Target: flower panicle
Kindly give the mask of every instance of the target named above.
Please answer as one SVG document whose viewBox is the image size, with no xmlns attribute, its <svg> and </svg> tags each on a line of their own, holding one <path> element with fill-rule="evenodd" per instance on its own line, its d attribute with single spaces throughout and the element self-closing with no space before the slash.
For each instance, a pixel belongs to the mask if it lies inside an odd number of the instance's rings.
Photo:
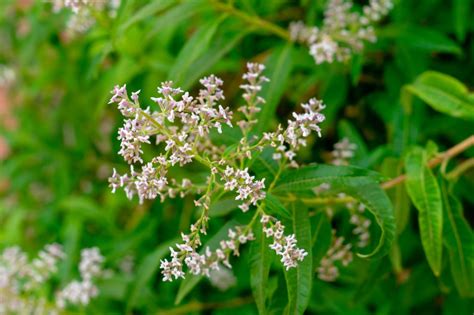
<svg viewBox="0 0 474 315">
<path fill-rule="evenodd" d="M 290 23 L 289 28 L 290 37 L 294 42 L 298 42 L 308 46 L 310 55 L 314 58 L 316 64 L 328 63 L 332 63 L 336 61 L 344 61 L 348 59 L 355 53 L 359 53 L 363 48 L 366 42 L 374 42 L 377 40 L 373 25 L 386 16 L 393 7 L 392 0 L 370 0 L 368 5 L 364 6 L 361 13 L 352 11 L 353 3 L 349 0 L 330 0 L 326 8 L 322 25 L 319 27 L 306 25 L 301 21 L 295 21 Z"/>
<path fill-rule="evenodd" d="M 314 98 L 301 105 L 302 112 L 294 113 L 284 128 L 281 124 L 276 131 L 248 137 L 250 130 L 256 121 L 255 116 L 266 101 L 259 95 L 263 84 L 269 80 L 263 74 L 265 67 L 257 63 L 248 63 L 241 87 L 245 104 L 238 109 L 244 118 L 234 123 L 234 113 L 223 104 L 225 97 L 223 89 L 224 81 L 213 74 L 199 80 L 202 86 L 196 97 L 169 82 L 162 82 L 157 89 L 159 95 L 151 98 L 156 110 L 150 108 L 142 109 L 139 98 L 139 91 L 128 94 L 126 85 L 113 87 L 109 103 L 115 103 L 125 120 L 118 132 L 120 147 L 119 153 L 129 165 L 129 173 L 119 174 L 115 168 L 108 182 L 113 192 L 122 187 L 128 198 L 138 197 L 140 203 L 158 198 L 162 201 L 177 196 L 202 195 L 193 202 L 201 211 L 201 216 L 191 227 L 191 233 L 182 235 L 183 242 L 170 249 L 171 258 L 161 261 L 163 280 L 169 281 L 184 277 L 186 272 L 207 276 L 221 265 L 230 268 L 229 255 L 239 255 L 239 246 L 253 239 L 253 235 L 245 229 L 239 228 L 229 232 L 228 240 L 222 241 L 218 249 L 201 248 L 201 234 L 207 234 L 209 211 L 214 194 L 218 192 L 233 194 L 243 213 L 253 208 L 259 209 L 257 214 L 263 214 L 262 204 L 267 194 L 266 180 L 253 175 L 247 166 L 255 153 L 268 148 L 274 151 L 273 158 L 280 161 L 280 167 L 296 166 L 295 157 L 298 150 L 307 144 L 307 139 L 314 132 L 321 137 L 320 124 L 325 118 L 322 112 L 325 106 L 322 102 Z M 276 245 L 281 244 L 282 262 L 286 268 L 292 268 L 308 254 L 304 250 L 296 248 L 296 240 L 294 235 L 274 239 Z M 192 182 L 188 179 L 177 180 L 171 176 L 170 169 L 176 166 L 183 167 L 194 161 L 199 162 L 210 170 L 204 183 Z M 215 144 L 210 136 L 212 131 L 223 134 L 225 125 L 228 129 L 238 125 L 242 132 L 242 137 L 232 150 Z M 152 144 L 152 137 L 161 152 L 149 161 L 144 160 L 144 144 Z"/>
</svg>

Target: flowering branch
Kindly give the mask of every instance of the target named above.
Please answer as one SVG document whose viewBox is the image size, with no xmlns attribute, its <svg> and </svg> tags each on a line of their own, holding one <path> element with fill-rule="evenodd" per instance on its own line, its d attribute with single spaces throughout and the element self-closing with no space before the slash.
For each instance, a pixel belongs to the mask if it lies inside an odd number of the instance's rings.
<svg viewBox="0 0 474 315">
<path fill-rule="evenodd" d="M 298 166 L 294 159 L 298 150 L 306 144 L 306 139 L 312 131 L 321 134 L 319 124 L 325 119 L 321 112 L 325 105 L 314 98 L 302 106 L 304 113 L 294 113 L 286 127 L 280 125 L 275 132 L 265 133 L 261 136 L 248 137 L 256 122 L 255 115 L 266 101 L 258 95 L 268 78 L 262 75 L 265 66 L 254 63 L 247 63 L 248 71 L 242 76 L 245 81 L 242 85 L 244 105 L 240 106 L 241 119 L 234 123 L 234 113 L 220 104 L 225 98 L 221 87 L 224 82 L 213 74 L 200 80 L 203 87 L 196 98 L 173 86 L 171 82 L 164 82 L 158 89 L 159 97 L 150 98 L 160 110 L 142 109 L 139 102 L 139 90 L 129 96 L 125 85 L 115 87 L 109 103 L 116 103 L 125 119 L 117 137 L 121 141 L 119 153 L 130 166 L 129 174 L 119 175 L 115 168 L 109 182 L 113 192 L 122 187 L 130 200 L 137 194 L 140 203 L 160 197 L 161 201 L 178 196 L 202 194 L 194 203 L 202 211 L 199 219 L 191 225 L 189 234 L 181 234 L 183 242 L 170 249 L 171 260 L 161 260 L 161 267 L 164 281 L 185 277 L 184 264 L 192 274 L 209 276 L 211 271 L 219 269 L 220 264 L 230 268 L 230 255 L 238 256 L 240 245 L 254 239 L 252 227 L 260 216 L 268 232 L 275 227 L 274 233 L 266 233 L 268 237 L 273 236 L 275 242 L 272 248 L 280 255 L 286 268 L 292 268 L 307 255 L 305 251 L 297 248 L 294 235 L 284 236 L 281 222 L 266 215 L 264 211 L 266 194 L 272 190 L 284 168 Z M 220 241 L 219 248 L 213 251 L 208 247 L 201 249 L 201 235 L 207 233 L 211 200 L 225 193 L 233 193 L 240 203 L 239 207 L 244 213 L 256 206 L 256 211 L 250 223 L 244 227 L 238 226 L 228 231 L 228 239 Z M 244 166 L 266 148 L 274 149 L 273 158 L 279 162 L 279 171 L 266 191 L 265 178 L 258 179 Z M 169 169 L 178 165 L 182 167 L 196 160 L 209 170 L 206 191 L 201 191 L 203 185 L 194 183 L 187 179 L 182 179 L 181 183 L 168 176 Z M 233 129 L 234 124 L 239 126 L 242 138 L 235 146 L 228 149 L 213 144 L 209 136 L 212 129 L 222 134 L 224 124 Z M 162 152 L 147 163 L 142 159 L 142 144 L 152 144 L 152 136 Z M 137 163 L 142 170 L 134 170 Z"/>
<path fill-rule="evenodd" d="M 365 42 L 376 42 L 375 31 L 373 25 L 384 17 L 391 9 L 393 5 L 391 0 L 370 0 L 368 5 L 365 5 L 362 10 L 362 14 L 351 10 L 353 5 L 352 1 L 348 0 L 330 0 L 324 13 L 323 24 L 319 27 L 305 25 L 302 21 L 292 22 L 289 27 L 290 37 L 292 41 L 298 42 L 308 46 L 310 55 L 314 58 L 316 64 L 321 64 L 326 62 L 331 63 L 335 61 L 345 61 L 355 52 L 360 52 L 363 48 Z"/>
</svg>

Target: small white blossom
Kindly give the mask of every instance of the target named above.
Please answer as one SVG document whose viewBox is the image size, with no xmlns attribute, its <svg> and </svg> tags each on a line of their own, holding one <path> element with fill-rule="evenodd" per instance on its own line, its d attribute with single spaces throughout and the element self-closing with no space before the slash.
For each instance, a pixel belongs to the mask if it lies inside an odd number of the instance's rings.
<svg viewBox="0 0 474 315">
<path fill-rule="evenodd" d="M 121 1 L 119 0 L 52 0 L 53 8 L 53 12 L 58 12 L 63 9 L 68 9 L 74 14 L 68 19 L 67 30 L 70 34 L 83 33 L 90 29 L 95 23 L 95 19 L 92 11 L 102 11 L 106 10 L 110 17 L 115 17 Z"/>
<path fill-rule="evenodd" d="M 79 268 L 82 280 L 69 283 L 57 293 L 55 303 L 51 304 L 42 296 L 44 288 L 52 276 L 58 273 L 58 263 L 66 257 L 60 244 L 49 244 L 44 247 L 33 260 L 29 261 L 27 255 L 18 247 L 6 248 L 0 255 L 0 314 L 58 314 L 60 308 L 65 308 L 67 304 L 86 305 L 100 293 L 92 280 L 101 275 L 101 265 L 103 258 L 97 248 L 87 249 L 82 250 Z"/>
<path fill-rule="evenodd" d="M 357 149 L 357 145 L 350 142 L 347 138 L 343 138 L 342 140 L 338 142 L 334 145 L 334 150 L 332 151 L 333 161 L 332 159 L 332 164 L 337 165 L 349 165 L 349 162 L 351 158 L 353 158 L 355 150 Z"/>
<path fill-rule="evenodd" d="M 358 237 L 357 246 L 362 248 L 367 246 L 370 240 L 370 233 L 369 228 L 372 222 L 368 218 L 364 216 L 365 209 L 365 205 L 361 204 L 357 206 L 351 203 L 346 206 L 353 212 L 350 219 L 350 223 L 355 226 L 352 232 Z"/>
<path fill-rule="evenodd" d="M 294 234 L 289 235 L 285 236 L 284 231 L 285 228 L 281 222 L 267 215 L 262 215 L 260 222 L 262 223 L 263 231 L 266 237 L 273 239 L 273 243 L 269 247 L 276 252 L 277 255 L 281 256 L 281 261 L 287 271 L 291 268 L 297 267 L 298 261 L 302 261 L 308 254 L 304 249 L 298 248 L 296 247 L 297 241 Z"/>
<path fill-rule="evenodd" d="M 176 245 L 177 251 L 170 247 L 171 255 L 171 260 L 163 259 L 160 263 L 160 267 L 164 281 L 172 281 L 176 279 L 185 277 L 185 273 L 183 269 L 184 264 L 188 269 L 189 273 L 196 275 L 203 275 L 207 277 L 211 277 L 211 272 L 219 269 L 221 265 L 231 268 L 229 260 L 230 254 L 237 256 L 239 255 L 239 249 L 240 245 L 254 239 L 252 231 L 245 232 L 241 227 L 236 227 L 235 230 L 229 228 L 228 235 L 228 239 L 221 241 L 217 249 L 213 251 L 207 246 L 202 254 L 196 251 L 201 244 L 199 236 L 196 230 L 192 230 L 190 235 L 182 234 L 183 243 Z"/>
<path fill-rule="evenodd" d="M 222 104 L 225 99 L 222 87 L 224 82 L 213 74 L 200 80 L 203 86 L 196 97 L 190 96 L 189 92 L 173 86 L 172 82 L 164 82 L 157 88 L 159 95 L 151 98 L 155 110 L 141 108 L 138 91 L 129 96 L 125 86 L 114 86 L 110 103 L 115 103 L 125 119 L 119 133 L 121 148 L 119 152 L 130 165 L 130 173 L 121 175 L 114 169 L 109 181 L 112 192 L 122 187 L 130 200 L 137 194 L 141 204 L 146 199 L 182 197 L 186 194 L 203 194 L 193 202 L 202 212 L 200 217 L 190 228 L 190 234 L 182 234 L 183 242 L 170 249 L 172 257 L 159 262 L 164 281 L 171 281 L 185 277 L 186 273 L 208 276 L 221 265 L 231 268 L 229 258 L 231 254 L 238 257 L 240 245 L 254 239 L 250 228 L 239 227 L 229 231 L 228 238 L 220 241 L 218 249 L 201 248 L 201 235 L 207 233 L 211 198 L 216 191 L 233 193 L 236 200 L 241 203 L 237 206 L 245 213 L 253 206 L 258 207 L 266 196 L 265 178 L 257 178 L 249 172 L 248 162 L 266 148 L 274 149 L 273 158 L 280 160 L 281 167 L 298 167 L 294 159 L 299 148 L 306 145 L 307 138 L 314 132 L 321 136 L 320 124 L 325 118 L 321 112 L 324 107 L 323 103 L 315 99 L 301 105 L 303 111 L 292 115 L 286 128 L 279 126 L 275 132 L 266 132 L 261 137 L 250 133 L 250 127 L 256 123 L 255 115 L 266 101 L 257 94 L 262 90 L 262 84 L 268 80 L 263 74 L 265 66 L 255 63 L 247 63 L 247 72 L 242 76 L 245 81 L 241 86 L 245 103 L 239 110 L 244 117 L 234 125 L 232 112 Z M 286 268 L 292 268 L 307 255 L 305 250 L 297 248 L 295 235 L 284 236 L 284 228 L 278 220 L 271 219 L 263 232 L 274 240 L 272 247 L 281 257 L 281 261 Z M 182 167 L 194 161 L 198 162 L 208 169 L 208 175 L 203 183 L 193 183 L 185 178 L 180 182 L 170 176 L 170 169 L 177 166 Z M 214 144 L 210 131 L 224 132 L 224 124 L 231 128 L 238 124 L 244 136 L 231 147 Z M 150 144 L 152 136 L 161 153 L 148 161 L 143 160 L 142 144 Z"/>
<path fill-rule="evenodd" d="M 89 304 L 92 299 L 98 296 L 99 291 L 93 280 L 103 275 L 102 265 L 104 261 L 104 258 L 97 247 L 94 247 L 81 250 L 81 260 L 79 265 L 79 269 L 81 280 L 73 280 L 60 291 L 56 295 L 56 305 L 60 308 L 65 308 L 68 304 L 85 306 Z"/>
<path fill-rule="evenodd" d="M 264 183 L 265 179 L 260 180 L 256 180 L 255 177 L 250 175 L 247 168 L 243 170 L 233 169 L 229 166 L 227 166 L 226 170 L 221 174 L 224 181 L 224 187 L 226 190 L 233 191 L 235 190 L 238 194 L 235 198 L 237 200 L 242 200 L 243 204 L 239 206 L 244 212 L 248 211 L 250 205 L 256 205 L 258 201 L 264 199 L 266 194 L 264 190 L 262 190 L 266 187 Z"/>
<path fill-rule="evenodd" d="M 212 286 L 216 287 L 217 288 L 221 291 L 226 291 L 230 288 L 236 285 L 237 280 L 232 271 L 232 270 L 224 266 L 220 266 L 216 269 L 211 271 L 210 274 L 209 280 Z"/>
<path fill-rule="evenodd" d="M 364 42 L 376 42 L 375 32 L 372 24 L 379 21 L 382 17 L 386 16 L 393 6 L 392 0 L 370 0 L 369 5 L 363 7 L 362 15 L 352 10 L 352 1 L 348 0 L 329 0 L 324 15 L 323 23 L 320 28 L 314 26 L 310 27 L 305 25 L 302 21 L 291 22 L 289 26 L 290 37 L 293 41 L 302 43 L 308 46 L 310 55 L 312 55 L 316 64 L 326 63 L 331 63 L 335 61 L 343 61 L 349 58 L 355 52 L 360 52 L 364 46 Z"/>
<path fill-rule="evenodd" d="M 321 280 L 329 282 L 335 281 L 339 275 L 339 269 L 335 262 L 340 262 L 343 266 L 347 266 L 352 260 L 353 256 L 351 250 L 351 244 L 344 244 L 344 237 L 336 237 L 334 229 L 333 232 L 333 240 L 331 246 L 324 257 L 321 259 L 320 266 L 317 268 L 318 276 Z"/>
</svg>

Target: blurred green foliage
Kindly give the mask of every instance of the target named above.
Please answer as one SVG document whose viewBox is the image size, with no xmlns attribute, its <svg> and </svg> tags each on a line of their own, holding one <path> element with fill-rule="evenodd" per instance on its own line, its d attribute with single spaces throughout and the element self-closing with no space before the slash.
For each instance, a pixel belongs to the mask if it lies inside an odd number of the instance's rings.
<svg viewBox="0 0 474 315">
<path fill-rule="evenodd" d="M 206 280 L 192 278 L 164 284 L 159 277 L 159 263 L 182 230 L 186 230 L 196 215 L 191 197 L 142 204 L 127 200 L 122 193 L 112 195 L 106 183 L 113 167 L 123 169 L 123 163 L 117 154 L 116 132 L 121 120 L 115 108 L 108 106 L 109 92 L 115 84 L 127 83 L 131 90 L 142 89 L 143 99 L 150 99 L 161 81 L 172 80 L 185 89 L 195 90 L 199 77 L 213 73 L 224 78 L 227 105 L 239 106 L 238 89 L 246 61 L 253 60 L 267 64 L 266 74 L 271 80 L 262 93 L 267 100 L 258 123 L 259 131 L 269 130 L 285 120 L 296 105 L 315 95 L 327 104 L 323 137 L 299 154 L 302 162 L 329 162 L 333 144 L 345 136 L 358 145 L 353 165 L 379 171 L 389 179 L 404 173 L 403 160 L 408 164 L 406 171 L 416 178 L 407 184 L 408 194 L 415 199 L 426 189 L 415 174 L 425 172 L 433 185 L 439 186 L 434 207 L 415 200 L 411 207 L 404 184 L 387 190 L 394 206 L 397 231 L 389 256 L 370 260 L 359 258 L 342 271 L 337 283 L 325 283 L 313 275 L 310 286 L 307 314 L 472 314 L 472 259 L 468 261 L 469 274 L 460 274 L 456 226 L 461 228 L 465 253 L 472 258 L 472 229 L 463 217 L 462 208 L 473 208 L 474 172 L 470 169 L 455 172 L 463 161 L 474 158 L 473 148 L 431 172 L 419 161 L 428 159 L 433 150 L 412 147 L 434 141 L 442 152 L 473 134 L 473 93 L 468 91 L 474 86 L 474 4 L 468 0 L 395 1 L 394 9 L 377 29 L 378 41 L 346 63 L 316 65 L 305 47 L 291 43 L 211 1 L 201 0 L 123 0 L 115 18 L 96 11 L 96 24 L 85 34 L 72 37 L 64 34 L 69 12 L 54 13 L 47 2 L 0 1 L 0 63 L 15 69 L 16 81 L 8 90 L 7 100 L 16 120 L 16 127 L 0 129 L 10 148 L 10 155 L 0 163 L 0 248 L 17 243 L 31 253 L 52 241 L 64 244 L 68 259 L 62 267 L 60 281 L 64 283 L 73 278 L 80 248 L 97 245 L 107 258 L 107 265 L 114 268 L 128 255 L 134 255 L 136 264 L 132 274 L 118 273 L 100 284 L 101 296 L 91 304 L 90 314 L 178 314 L 258 314 L 250 284 L 263 272 L 267 272 L 264 303 L 269 313 L 280 314 L 287 303 L 287 281 L 278 264 L 260 265 L 253 260 L 255 248 L 245 248 L 240 258 L 233 261 L 237 285 L 224 293 L 213 287 Z M 284 1 L 230 0 L 237 12 L 286 28 L 290 21 L 301 20 L 312 26 L 321 19 L 325 1 Z M 296 234 L 312 233 L 314 267 L 323 255 L 331 225 L 351 240 L 347 215 L 330 222 L 320 214 L 324 206 L 312 205 L 313 217 L 295 219 Z M 444 254 L 424 253 L 425 240 L 420 234 L 426 227 L 416 219 L 438 207 L 444 215 L 443 241 L 429 244 Z M 210 237 L 232 222 L 244 222 L 248 218 L 231 207 L 217 209 L 210 226 Z M 472 211 L 463 214 L 472 222 Z M 303 310 L 296 304 L 294 314 Z"/>
</svg>

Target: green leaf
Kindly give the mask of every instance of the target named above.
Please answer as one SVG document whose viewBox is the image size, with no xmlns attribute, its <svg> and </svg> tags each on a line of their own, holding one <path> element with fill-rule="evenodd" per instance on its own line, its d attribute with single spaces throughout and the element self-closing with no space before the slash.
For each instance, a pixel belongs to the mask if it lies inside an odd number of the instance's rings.
<svg viewBox="0 0 474 315">
<path fill-rule="evenodd" d="M 429 264 L 433 272 L 436 276 L 440 275 L 442 259 L 442 233 L 443 221 L 441 193 L 437 182 L 432 172 L 426 165 L 426 152 L 419 147 L 415 147 L 408 152 L 405 157 L 405 165 L 407 177 L 406 184 L 407 191 L 413 203 L 418 211 L 418 219 L 422 244 Z"/>
<path fill-rule="evenodd" d="M 338 134 L 341 139 L 345 137 L 352 143 L 354 143 L 357 147 L 354 153 L 354 158 L 352 159 L 350 164 L 355 164 L 360 165 L 356 162 L 363 160 L 366 160 L 368 157 L 368 151 L 367 146 L 364 141 L 363 138 L 359 132 L 356 127 L 347 120 L 343 119 L 338 124 Z"/>
<path fill-rule="evenodd" d="M 93 199 L 85 196 L 76 196 L 72 195 L 64 198 L 59 202 L 58 207 L 61 211 L 62 210 L 67 213 L 73 213 L 78 216 L 91 220 L 102 223 L 108 227 L 112 226 L 113 224 L 104 211 L 99 206 Z"/>
<path fill-rule="evenodd" d="M 144 258 L 137 268 L 135 281 L 131 285 L 129 291 L 126 307 L 127 313 L 135 306 L 140 294 L 145 287 L 149 282 L 155 275 L 158 270 L 160 265 L 160 261 L 169 251 L 169 247 L 176 243 L 178 239 L 174 239 L 158 246 L 158 247 Z"/>
<path fill-rule="evenodd" d="M 272 158 L 273 150 L 272 148 L 265 148 L 262 153 L 256 152 L 257 156 L 253 159 L 253 164 L 250 166 L 252 170 L 256 174 L 258 178 L 265 178 L 266 182 L 272 182 L 278 170 L 278 163 Z"/>
<path fill-rule="evenodd" d="M 70 281 L 74 266 L 76 262 L 75 259 L 77 258 L 80 248 L 80 244 L 83 232 L 83 218 L 77 214 L 71 213 L 66 217 L 64 225 L 62 229 L 64 249 L 66 256 L 65 264 L 63 265 L 63 269 L 61 275 L 61 283 L 64 284 Z"/>
<path fill-rule="evenodd" d="M 242 202 L 234 199 L 236 198 L 232 198 L 228 199 L 225 199 L 219 200 L 211 205 L 209 211 L 209 216 L 212 217 L 219 217 L 224 216 L 236 209 L 238 209 L 238 207 L 241 203 Z"/>
<path fill-rule="evenodd" d="M 463 216 L 462 205 L 458 199 L 449 192 L 446 183 L 441 182 L 444 206 L 444 242 L 448 250 L 451 272 L 457 289 L 460 295 L 464 297 L 474 297 L 474 236 L 468 223 Z"/>
<path fill-rule="evenodd" d="M 292 51 L 293 47 L 290 43 L 284 46 L 285 47 L 278 48 L 272 53 L 266 63 L 268 67 L 264 73 L 271 81 L 263 85 L 262 92 L 259 94 L 267 101 L 262 107 L 262 109 L 258 116 L 258 122 L 255 129 L 260 133 L 267 130 L 275 116 L 276 109 L 281 98 L 286 89 L 287 84 L 292 68 Z"/>
<path fill-rule="evenodd" d="M 456 36 L 459 41 L 464 41 L 469 24 L 470 20 L 472 22 L 470 14 L 472 13 L 471 8 L 472 0 L 453 0 L 453 9 L 454 17 L 453 19 Z"/>
<path fill-rule="evenodd" d="M 192 16 L 193 16 L 203 11 L 209 10 L 208 1 L 196 0 L 191 1 L 181 1 L 181 3 L 171 8 L 162 14 L 155 20 L 154 19 L 153 24 L 149 31 L 146 32 L 146 36 L 143 42 L 147 42 L 157 36 L 157 33 L 162 32 L 163 28 L 170 27 L 170 26 L 174 27 L 178 26 L 182 22 L 191 20 Z"/>
<path fill-rule="evenodd" d="M 322 210 L 313 217 L 311 221 L 311 226 L 315 228 L 312 229 L 312 248 L 313 264 L 313 268 L 316 268 L 319 264 L 320 260 L 324 257 L 331 245 L 332 239 L 332 227 L 330 222 L 326 214 Z"/>
<path fill-rule="evenodd" d="M 354 167 L 349 167 L 325 165 L 315 165 L 300 168 L 296 170 L 287 171 L 283 173 L 274 190 L 274 194 L 279 194 L 298 193 L 311 190 L 318 185 L 325 183 L 329 184 L 331 188 L 330 193 L 338 193 L 342 192 L 354 198 L 365 205 L 370 212 L 374 215 L 375 219 L 381 230 L 380 238 L 371 253 L 357 253 L 361 257 L 367 258 L 369 257 L 378 258 L 388 253 L 395 234 L 395 220 L 392 206 L 387 196 L 378 183 L 381 178 L 379 174 L 375 172 Z"/>
<path fill-rule="evenodd" d="M 285 314 L 303 314 L 307 307 L 309 302 L 313 276 L 312 265 L 311 227 L 309 221 L 308 210 L 303 204 L 297 203 L 292 203 L 291 208 L 293 219 L 293 231 L 297 240 L 297 247 L 304 249 L 308 254 L 301 263 L 299 261 L 297 267 L 285 271 L 285 276 L 288 293 L 288 304 L 285 310 Z"/>
<path fill-rule="evenodd" d="M 206 52 L 219 26 L 226 17 L 226 15 L 222 15 L 219 19 L 213 19 L 198 29 L 186 43 L 179 53 L 169 73 L 168 79 L 174 82 L 177 86 L 181 86 L 185 78 L 186 71 L 188 70 L 194 61 L 195 61 Z"/>
<path fill-rule="evenodd" d="M 392 202 L 394 206 L 394 211 L 396 222 L 397 234 L 401 234 L 405 228 L 407 224 L 409 219 L 410 207 L 410 201 L 406 189 L 404 185 L 395 185 L 395 186 L 387 190 L 387 193 Z M 381 168 L 381 173 L 386 176 L 390 178 L 394 178 L 400 175 L 403 171 L 403 167 L 401 161 L 397 158 L 391 157 L 387 157 L 383 162 Z"/>
<path fill-rule="evenodd" d="M 290 170 L 283 173 L 277 185 L 278 189 L 274 191 L 284 191 L 289 188 L 293 191 L 298 191 L 311 189 L 327 180 L 342 177 L 366 177 L 370 178 L 376 182 L 380 182 L 385 178 L 377 172 L 370 170 L 354 166 L 339 166 L 324 164 L 319 164 L 313 165 L 304 166 L 294 170 Z"/>
<path fill-rule="evenodd" d="M 469 119 L 474 119 L 474 99 L 473 94 L 470 94 L 466 86 L 456 79 L 444 74 L 432 71 L 427 71 L 420 75 L 413 84 L 405 86 L 405 89 L 409 92 L 417 96 L 433 108 L 438 111 L 455 117 Z"/>
<path fill-rule="evenodd" d="M 395 273 L 399 274 L 403 271 L 402 262 L 401 252 L 400 247 L 398 241 L 398 239 L 395 239 L 393 243 L 390 251 L 389 256 L 393 269 Z"/>
<path fill-rule="evenodd" d="M 245 29 L 247 30 L 230 32 L 222 34 L 220 37 L 213 41 L 207 52 L 197 59 L 188 70 L 182 85 L 182 89 L 187 89 L 190 87 L 200 78 L 215 64 L 234 48 L 252 29 Z"/>
<path fill-rule="evenodd" d="M 403 45 L 431 52 L 439 52 L 457 54 L 461 54 L 462 52 L 461 48 L 453 41 L 442 33 L 432 28 L 425 28 L 411 25 L 406 27 L 398 27 L 392 35 Z"/>
<path fill-rule="evenodd" d="M 357 85 L 358 82 L 362 72 L 363 64 L 363 56 L 360 54 L 355 54 L 351 59 L 351 79 L 353 86 Z"/>
<path fill-rule="evenodd" d="M 250 248 L 250 282 L 254 299 L 260 314 L 267 314 L 266 303 L 268 288 L 268 281 L 272 259 L 269 240 L 262 232 L 262 227 L 258 223 L 255 233 L 256 240 L 251 243 Z"/>
<path fill-rule="evenodd" d="M 120 26 L 119 31 L 121 33 L 123 32 L 133 25 L 143 20 L 168 9 L 174 4 L 176 3 L 176 0 L 161 0 L 159 1 L 153 1 L 142 7 L 134 13 L 131 17 L 127 18 L 126 22 Z"/>
<path fill-rule="evenodd" d="M 265 208 L 267 213 L 278 218 L 291 219 L 292 215 L 291 214 L 285 206 L 280 202 L 278 198 L 269 193 L 268 192 L 265 199 Z"/>
</svg>

